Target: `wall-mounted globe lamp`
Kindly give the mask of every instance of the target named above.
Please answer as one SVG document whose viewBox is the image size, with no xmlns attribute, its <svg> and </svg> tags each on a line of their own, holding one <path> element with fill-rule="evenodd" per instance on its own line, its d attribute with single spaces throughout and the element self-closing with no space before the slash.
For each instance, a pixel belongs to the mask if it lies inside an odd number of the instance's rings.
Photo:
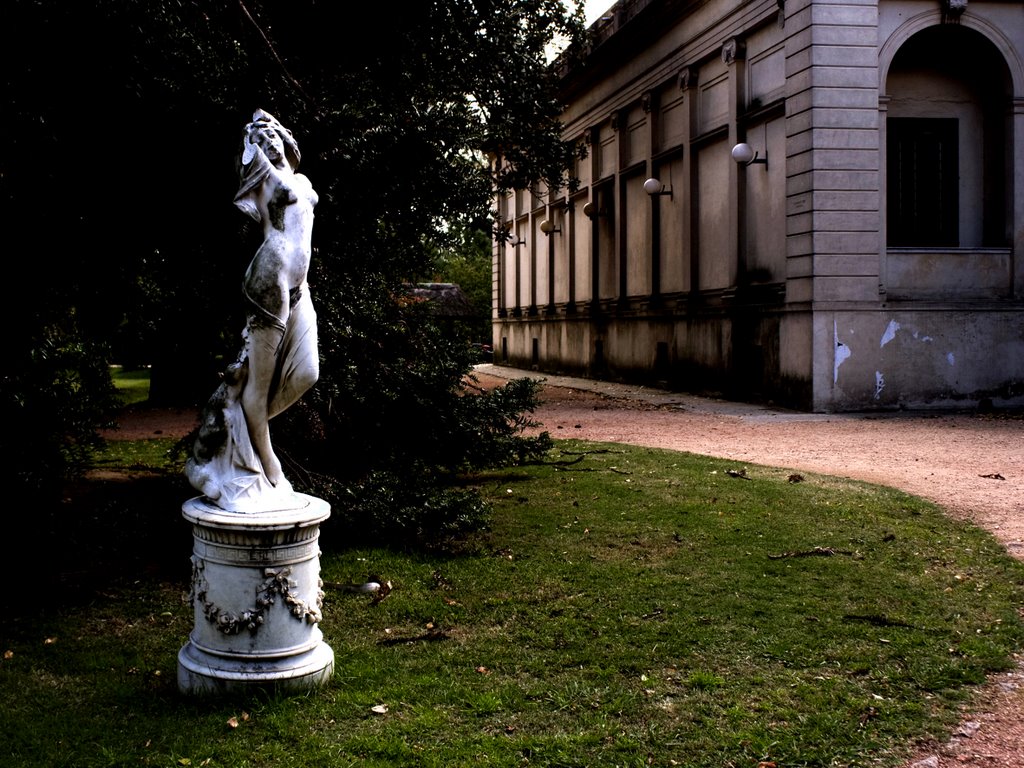
<svg viewBox="0 0 1024 768">
<path fill-rule="evenodd" d="M 672 189 L 664 184 L 656 178 L 649 178 L 644 182 L 643 187 L 644 191 L 650 196 L 667 195 L 672 196 Z"/>
<path fill-rule="evenodd" d="M 540 231 L 544 234 L 549 236 L 554 233 L 559 233 L 563 230 L 555 226 L 554 222 L 549 219 L 544 219 L 539 226 Z"/>
<path fill-rule="evenodd" d="M 748 143 L 737 143 L 731 151 L 731 155 L 735 162 L 746 167 L 752 164 L 764 164 L 767 170 L 767 155 L 764 157 L 759 157 L 757 152 Z"/>
</svg>

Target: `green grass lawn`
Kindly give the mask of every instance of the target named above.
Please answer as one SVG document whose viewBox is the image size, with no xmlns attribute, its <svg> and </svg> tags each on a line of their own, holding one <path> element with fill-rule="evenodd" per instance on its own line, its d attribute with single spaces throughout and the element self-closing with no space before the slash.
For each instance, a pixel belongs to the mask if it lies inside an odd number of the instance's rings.
<svg viewBox="0 0 1024 768">
<path fill-rule="evenodd" d="M 322 629 L 337 658 L 334 679 L 320 692 L 289 697 L 260 694 L 227 700 L 194 700 L 176 691 L 176 655 L 192 627 L 191 609 L 184 603 L 191 551 L 182 546 L 180 579 L 95 577 L 92 599 L 6 621 L 0 634 L 0 732 L 10 766 L 618 766 L 758 767 L 895 765 L 913 741 L 949 729 L 987 673 L 1008 668 L 1012 653 L 1024 649 L 1024 565 L 1011 559 L 989 534 L 945 517 L 935 506 L 891 489 L 806 474 L 799 483 L 788 471 L 636 447 L 560 442 L 545 463 L 476 478 L 495 508 L 491 532 L 452 555 L 345 548 L 344 531 L 324 525 L 322 575 L 329 584 L 362 581 L 371 573 L 392 582 L 394 589 L 382 602 L 328 588 Z M 178 517 L 181 498 L 155 498 L 149 515 Z M 132 547 L 168 547 L 167 540 L 133 541 Z"/>
<path fill-rule="evenodd" d="M 150 368 L 127 369 L 119 365 L 110 366 L 111 377 L 121 399 L 123 405 L 127 406 L 146 402 L 149 396 L 150 382 Z"/>
</svg>

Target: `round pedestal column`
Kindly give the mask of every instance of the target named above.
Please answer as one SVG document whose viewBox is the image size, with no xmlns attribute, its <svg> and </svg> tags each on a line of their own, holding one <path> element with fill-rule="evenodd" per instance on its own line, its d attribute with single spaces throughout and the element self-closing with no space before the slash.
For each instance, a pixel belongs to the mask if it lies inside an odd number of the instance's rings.
<svg viewBox="0 0 1024 768">
<path fill-rule="evenodd" d="M 178 686 L 183 693 L 221 693 L 253 688 L 272 688 L 290 691 L 305 691 L 327 682 L 333 672 L 334 656 L 319 630 L 323 592 L 320 576 L 319 524 L 330 516 L 330 506 L 322 499 L 295 493 L 296 506 L 292 509 L 258 513 L 227 512 L 197 496 L 182 506 L 183 515 L 193 526 L 192 582 L 190 595 L 194 611 L 194 627 L 188 642 L 178 653 Z"/>
</svg>

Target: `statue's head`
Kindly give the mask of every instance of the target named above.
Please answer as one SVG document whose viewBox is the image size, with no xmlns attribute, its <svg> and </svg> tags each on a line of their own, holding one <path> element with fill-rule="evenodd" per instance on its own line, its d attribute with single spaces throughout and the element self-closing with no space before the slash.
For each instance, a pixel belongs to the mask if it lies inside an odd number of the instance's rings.
<svg viewBox="0 0 1024 768">
<path fill-rule="evenodd" d="M 297 170 L 301 157 L 297 143 L 289 130 L 270 114 L 260 109 L 254 112 L 252 122 L 246 124 L 241 157 L 241 164 L 243 168 L 252 162 L 258 145 L 269 158 L 274 153 L 282 154 L 292 171 Z"/>
</svg>

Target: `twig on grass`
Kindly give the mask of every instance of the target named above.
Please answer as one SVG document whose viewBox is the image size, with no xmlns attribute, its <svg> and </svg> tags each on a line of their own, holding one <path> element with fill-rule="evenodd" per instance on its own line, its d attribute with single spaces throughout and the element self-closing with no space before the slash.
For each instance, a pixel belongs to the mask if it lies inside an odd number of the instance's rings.
<svg viewBox="0 0 1024 768">
<path fill-rule="evenodd" d="M 855 621 L 868 623 L 876 626 L 895 627 L 900 627 L 913 629 L 917 629 L 915 626 L 898 620 L 891 619 L 884 615 L 878 614 L 867 614 L 863 615 L 857 614 L 844 614 L 842 618 L 846 621 Z"/>
<path fill-rule="evenodd" d="M 837 555 L 844 555 L 851 556 L 856 553 L 848 550 L 837 550 L 831 547 L 815 547 L 810 550 L 785 552 L 777 555 L 768 555 L 768 559 L 777 559 L 818 556 L 827 557 Z"/>
<path fill-rule="evenodd" d="M 389 646 L 414 643 L 419 642 L 434 642 L 449 639 L 450 635 L 445 631 L 439 628 L 430 628 L 425 632 L 412 636 L 404 636 L 384 638 L 378 641 L 378 645 L 385 646 Z"/>
<path fill-rule="evenodd" d="M 597 450 L 579 452 L 567 451 L 562 451 L 562 455 L 573 456 L 577 457 L 571 460 L 563 460 L 543 462 L 536 463 L 548 466 L 553 466 L 557 469 L 565 471 L 564 468 L 573 466 L 578 464 L 590 455 L 600 454 L 623 453 L 620 451 L 615 451 L 608 449 L 595 449 Z M 571 470 L 572 471 L 598 471 L 593 468 L 581 468 L 583 469 Z M 612 471 L 617 471 L 613 467 Z"/>
</svg>

